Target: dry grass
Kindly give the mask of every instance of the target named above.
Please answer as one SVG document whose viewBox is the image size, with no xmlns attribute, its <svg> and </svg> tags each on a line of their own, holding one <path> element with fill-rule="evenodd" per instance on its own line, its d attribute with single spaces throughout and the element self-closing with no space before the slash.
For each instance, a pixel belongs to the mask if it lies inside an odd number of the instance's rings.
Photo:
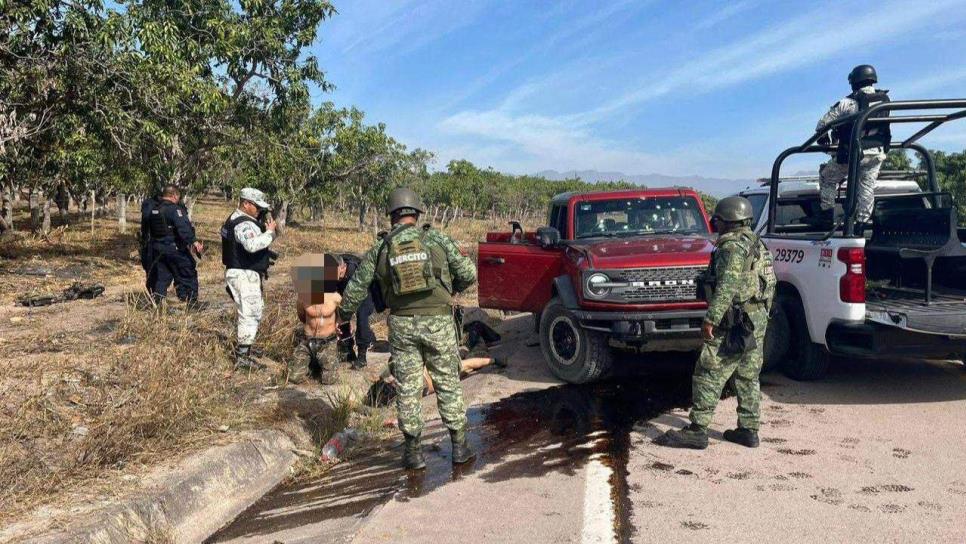
<svg viewBox="0 0 966 544">
<path fill-rule="evenodd" d="M 129 310 L 117 325 L 116 331 L 96 345 L 70 347 L 67 357 L 25 357 L 26 365 L 5 365 L 3 379 L 5 404 L 0 416 L 0 512 L 9 513 L 31 507 L 57 491 L 97 475 L 101 471 L 152 461 L 175 445 L 181 448 L 204 443 L 224 425 L 239 427 L 256 423 L 261 415 L 256 403 L 251 402 L 256 391 L 246 380 L 229 379 L 230 364 L 217 319 L 193 314 L 172 316 Z"/>
<path fill-rule="evenodd" d="M 373 241 L 372 231 L 358 232 L 351 218 L 329 217 L 325 227 L 306 225 L 290 228 L 275 246 L 282 257 L 268 284 L 266 308 L 258 343 L 268 357 L 282 364 L 277 372 L 241 375 L 230 372 L 234 317 L 231 309 L 171 314 L 137 310 L 132 299 L 118 294 L 143 292 L 143 275 L 136 252 L 136 208 L 130 216 L 128 234 L 119 233 L 114 218 L 97 219 L 94 236 L 83 219 L 74 227 L 60 228 L 47 237 L 18 234 L 0 240 L 0 524 L 12 520 L 30 509 L 116 482 L 116 476 L 224 439 L 224 426 L 234 430 L 274 425 L 281 427 L 293 414 L 279 413 L 274 402 L 265 402 L 263 387 L 285 381 L 285 363 L 293 362 L 294 298 L 285 261 L 304 252 L 347 251 L 361 254 Z M 360 409 L 359 396 L 347 387 L 338 389 L 325 400 L 330 409 L 311 422 L 320 449 L 329 435 L 351 425 L 374 440 L 394 433 L 382 425 L 393 413 L 391 409 Z M 203 200 L 195 207 L 195 226 L 211 252 L 199 265 L 203 300 L 225 302 L 217 232 L 231 208 L 216 200 Z M 55 293 L 77 280 L 102 282 L 109 291 L 98 301 L 80 301 L 30 313 L 26 322 L 12 325 L 10 303 L 23 293 Z M 478 220 L 452 224 L 448 231 L 475 257 L 476 243 L 492 225 Z M 376 334 L 385 339 L 385 325 L 380 319 L 373 323 Z M 308 473 L 325 468 L 312 461 L 303 468 Z M 23 275 L 33 269 L 44 269 L 48 275 Z M 472 292 L 461 301 L 472 304 Z"/>
</svg>

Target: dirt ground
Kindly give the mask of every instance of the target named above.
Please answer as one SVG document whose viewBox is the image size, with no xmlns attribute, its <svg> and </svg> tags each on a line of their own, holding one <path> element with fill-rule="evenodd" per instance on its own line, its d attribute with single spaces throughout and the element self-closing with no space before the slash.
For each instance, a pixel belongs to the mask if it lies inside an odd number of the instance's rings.
<svg viewBox="0 0 966 544">
<path fill-rule="evenodd" d="M 229 440 L 240 431 L 268 426 L 303 427 L 318 448 L 333 430 L 341 430 L 353 415 L 351 407 L 358 402 L 358 394 L 337 391 L 305 406 L 295 406 L 281 394 L 287 387 L 287 364 L 297 364 L 291 336 L 297 324 L 288 266 L 293 257 L 308 252 L 363 252 L 375 237 L 369 230 L 360 233 L 350 217 L 331 214 L 325 223 L 292 224 L 273 246 L 281 256 L 267 284 L 265 314 L 257 343 L 270 370 L 252 375 L 231 372 L 234 308 L 224 289 L 218 230 L 233 207 L 218 198 L 203 198 L 194 207 L 194 225 L 208 252 L 198 265 L 202 300 L 210 305 L 206 310 L 187 312 L 175 302 L 160 318 L 147 305 L 137 248 L 138 206 L 129 206 L 127 233 L 120 232 L 115 217 L 97 217 L 92 233 L 88 217 L 72 214 L 70 226 L 57 226 L 47 237 L 21 232 L 0 239 L 0 525 L 38 507 L 76 504 L 101 493 L 120 493 L 156 461 Z M 101 297 L 30 308 L 15 303 L 24 295 L 56 295 L 75 282 L 100 282 L 106 289 Z M 488 225 L 470 220 L 453 224 L 450 231 L 471 254 Z M 17 210 L 18 228 L 26 228 L 26 209 Z M 380 319 L 373 324 L 378 336 L 385 339 L 385 326 Z M 465 302 L 472 304 L 476 294 L 468 292 Z M 364 379 L 349 388 L 364 388 Z M 333 403 L 341 406 L 327 414 Z"/>
<path fill-rule="evenodd" d="M 210 541 L 239 543 L 302 542 L 664 542 L 963 542 L 966 537 L 966 471 L 966 373 L 960 363 L 914 361 L 840 361 L 823 382 L 801 383 L 771 372 L 763 377 L 763 444 L 753 451 L 721 440 L 721 431 L 734 426 L 736 399 L 723 399 L 715 416 L 711 446 L 705 451 L 675 450 L 654 445 L 651 440 L 664 430 L 686 424 L 691 379 L 677 357 L 623 357 L 624 376 L 593 386 L 562 386 L 548 372 L 532 336 L 529 317 L 519 315 L 501 324 L 505 339 L 498 352 L 511 357 L 506 371 L 486 370 L 462 382 L 470 401 L 471 441 L 480 454 L 469 467 L 450 468 L 448 440 L 437 418 L 429 422 L 426 433 L 427 472 L 407 473 L 398 468 L 399 447 L 363 453 L 319 479 L 279 489 Z M 425 414 L 434 416 L 432 398 L 426 399 Z"/>
</svg>

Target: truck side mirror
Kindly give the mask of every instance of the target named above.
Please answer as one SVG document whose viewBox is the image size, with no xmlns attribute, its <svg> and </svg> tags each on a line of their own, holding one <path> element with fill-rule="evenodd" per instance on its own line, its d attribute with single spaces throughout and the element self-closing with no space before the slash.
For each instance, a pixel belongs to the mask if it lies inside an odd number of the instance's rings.
<svg viewBox="0 0 966 544">
<path fill-rule="evenodd" d="M 548 227 L 541 227 L 537 229 L 537 236 L 540 246 L 544 249 L 552 249 L 558 246 L 561 238 L 560 233 L 556 228 L 547 226 Z"/>
</svg>

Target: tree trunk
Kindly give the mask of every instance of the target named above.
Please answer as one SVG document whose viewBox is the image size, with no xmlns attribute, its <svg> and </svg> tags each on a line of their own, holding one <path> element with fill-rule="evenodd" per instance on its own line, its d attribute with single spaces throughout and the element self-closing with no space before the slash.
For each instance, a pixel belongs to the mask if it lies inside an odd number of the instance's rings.
<svg viewBox="0 0 966 544">
<path fill-rule="evenodd" d="M 42 216 L 41 230 L 44 235 L 48 235 L 51 230 L 51 215 L 50 213 L 52 200 L 48 198 L 44 200 Z"/>
<path fill-rule="evenodd" d="M 117 217 L 119 229 L 122 234 L 127 233 L 127 222 L 126 218 L 127 198 L 125 194 L 119 193 L 116 198 L 117 200 Z"/>
<path fill-rule="evenodd" d="M 41 195 L 39 190 L 31 189 L 28 199 L 30 214 L 30 226 L 32 232 L 37 232 L 41 226 L 41 215 L 42 213 L 40 199 Z"/>
<path fill-rule="evenodd" d="M 379 218 L 378 214 L 372 214 L 372 231 L 373 237 L 377 237 L 379 230 Z"/>
<path fill-rule="evenodd" d="M 183 196 L 183 203 L 187 210 L 188 216 L 188 220 L 191 221 L 193 217 L 193 209 L 196 202 L 195 198 L 191 196 Z"/>
<path fill-rule="evenodd" d="M 0 210 L 0 219 L 2 219 L 3 227 L 4 232 L 7 230 L 14 231 L 13 215 L 13 210 L 14 200 L 12 184 L 3 184 L 1 189 L 2 193 L 2 210 Z"/>
<path fill-rule="evenodd" d="M 369 208 L 369 202 L 361 201 L 359 205 L 358 226 L 358 232 L 365 232 L 365 222 L 366 218 Z"/>
<path fill-rule="evenodd" d="M 90 206 L 90 221 L 91 235 L 93 239 L 95 232 L 96 199 L 96 192 L 92 189 L 89 196 Z"/>
<path fill-rule="evenodd" d="M 276 224 L 276 233 L 280 235 L 284 234 L 286 228 L 290 206 L 290 202 L 287 200 L 282 200 L 279 205 L 276 206 L 276 213 L 274 217 Z"/>
</svg>

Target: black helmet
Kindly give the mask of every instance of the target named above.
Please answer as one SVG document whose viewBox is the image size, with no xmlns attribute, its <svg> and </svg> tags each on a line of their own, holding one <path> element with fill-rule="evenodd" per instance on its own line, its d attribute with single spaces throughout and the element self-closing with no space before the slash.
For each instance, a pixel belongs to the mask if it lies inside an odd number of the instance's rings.
<svg viewBox="0 0 966 544">
<path fill-rule="evenodd" d="M 877 83 L 877 74 L 875 68 L 870 65 L 859 65 L 853 68 L 848 77 L 848 80 L 853 90 L 856 90 L 864 86 Z"/>
<path fill-rule="evenodd" d="M 401 215 L 417 215 L 425 212 L 425 207 L 416 193 L 409 188 L 401 187 L 394 190 L 390 195 L 387 210 L 387 215 L 391 215 L 397 211 Z"/>
<path fill-rule="evenodd" d="M 720 200 L 716 205 L 712 219 L 718 219 L 727 222 L 739 222 L 753 219 L 753 207 L 749 200 L 740 196 L 731 196 Z"/>
</svg>

